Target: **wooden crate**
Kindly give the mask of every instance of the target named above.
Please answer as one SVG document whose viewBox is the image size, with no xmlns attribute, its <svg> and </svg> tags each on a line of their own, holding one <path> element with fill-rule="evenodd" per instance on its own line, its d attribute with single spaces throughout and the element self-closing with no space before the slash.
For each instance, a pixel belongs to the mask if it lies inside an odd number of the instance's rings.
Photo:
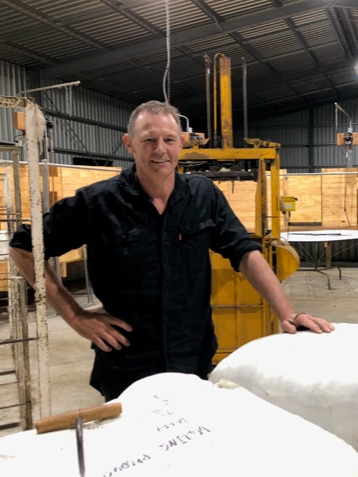
<svg viewBox="0 0 358 477">
<path fill-rule="evenodd" d="M 282 187 L 285 196 L 291 196 L 297 198 L 295 209 L 297 209 L 290 214 L 289 220 L 291 224 L 317 224 L 322 223 L 322 208 L 323 204 L 322 197 L 322 176 L 318 175 L 307 176 L 292 175 L 288 176 L 285 176 L 282 181 L 283 186 Z"/>
<path fill-rule="evenodd" d="M 302 175 L 286 174 L 283 170 L 280 178 L 281 196 L 297 197 L 296 211 L 281 215 L 281 228 L 284 232 L 288 227 L 292 230 L 305 228 L 306 229 L 341 229 L 349 227 L 357 227 L 358 177 L 358 168 L 345 169 L 345 168 L 323 170 L 322 174 Z M 56 166 L 50 164 L 48 168 L 49 186 L 49 201 L 51 205 L 59 199 L 73 195 L 78 188 L 100 180 L 109 178 L 120 173 L 120 169 L 93 167 L 89 168 L 81 167 Z M 224 181 L 216 183 L 227 198 L 233 209 L 250 233 L 255 230 L 255 204 L 257 183 L 250 181 Z M 30 219 L 31 215 L 28 185 L 28 172 L 27 165 L 20 166 L 22 215 L 23 219 Z M 67 265 L 75 261 L 83 260 L 82 248 L 63 255 L 59 260 L 62 277 L 67 277 Z M 0 263 L 0 271 L 3 277 L 7 269 L 7 263 Z M 270 208 L 270 182 L 269 174 L 267 178 L 268 188 L 268 211 Z M 41 190 L 43 190 L 43 169 L 39 166 Z M 0 180 L 0 195 L 4 198 L 3 182 Z M 0 229 L 6 229 L 6 222 L 0 222 Z M 0 165 L 0 174 L 5 167 Z M 0 284 L 7 280 L 1 280 Z"/>
<path fill-rule="evenodd" d="M 88 168 L 59 166 L 49 164 L 48 166 L 48 189 L 49 193 L 48 198 L 49 206 L 53 205 L 57 200 L 74 195 L 75 191 L 79 188 L 86 185 L 115 176 L 120 173 L 120 169 L 94 167 Z M 24 222 L 30 222 L 31 218 L 31 211 L 27 164 L 20 164 L 20 182 L 21 204 L 22 211 L 21 215 Z M 67 264 L 83 260 L 83 249 L 79 248 L 59 257 L 60 270 L 62 277 L 68 277 Z M 7 259 L 0 260 L 0 291 L 7 291 Z M 42 197 L 44 189 L 44 178 L 47 174 L 44 174 L 44 165 L 39 165 L 40 186 Z M 3 214 L 3 221 L 0 220 L 0 230 L 6 230 L 7 225 L 4 209 Z M 4 198 L 4 190 L 3 181 L 0 181 L 0 196 Z M 0 173 L 5 172 L 5 168 L 0 165 Z"/>
</svg>

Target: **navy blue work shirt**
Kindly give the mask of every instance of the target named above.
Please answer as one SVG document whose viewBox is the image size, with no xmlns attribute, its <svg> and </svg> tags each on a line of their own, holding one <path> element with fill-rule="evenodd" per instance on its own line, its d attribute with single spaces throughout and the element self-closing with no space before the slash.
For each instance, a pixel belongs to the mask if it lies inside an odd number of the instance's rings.
<svg viewBox="0 0 358 477">
<path fill-rule="evenodd" d="M 176 173 L 175 187 L 164 212 L 161 216 L 137 181 L 134 165 L 117 176 L 79 189 L 74 196 L 58 201 L 43 218 L 45 259 L 60 255 L 87 244 L 88 272 L 94 293 L 107 312 L 132 324 L 133 331 L 126 334 L 131 343 L 129 347 L 107 353 L 97 349 L 91 384 L 96 388 L 100 379 L 110 379 L 110 368 L 126 375 L 141 376 L 167 371 L 193 373 L 205 378 L 212 368 L 211 360 L 217 348 L 210 307 L 211 281 L 210 249 L 229 259 L 233 268 L 238 272 L 241 259 L 246 252 L 261 249 L 260 245 L 252 240 L 221 192 L 210 179 L 202 176 Z M 31 251 L 31 231 L 29 225 L 22 225 L 11 239 L 11 246 Z"/>
</svg>

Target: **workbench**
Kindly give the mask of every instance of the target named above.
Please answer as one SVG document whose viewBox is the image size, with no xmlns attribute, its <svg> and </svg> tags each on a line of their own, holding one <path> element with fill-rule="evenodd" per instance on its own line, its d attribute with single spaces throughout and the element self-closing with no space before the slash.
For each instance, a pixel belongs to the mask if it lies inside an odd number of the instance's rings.
<svg viewBox="0 0 358 477">
<path fill-rule="evenodd" d="M 335 230 L 319 230 L 283 232 L 281 234 L 281 239 L 293 245 L 302 259 L 312 262 L 314 271 L 318 272 L 326 276 L 329 290 L 331 288 L 330 277 L 323 271 L 332 268 L 332 243 L 339 241 L 347 241 L 358 240 L 358 230 L 341 230 L 337 229 Z M 308 252 L 304 245 L 308 243 L 313 244 L 313 253 Z M 323 254 L 320 251 L 319 244 L 323 242 L 324 248 Z M 338 270 L 340 280 L 341 278 L 341 270 L 339 266 L 333 266 Z"/>
</svg>

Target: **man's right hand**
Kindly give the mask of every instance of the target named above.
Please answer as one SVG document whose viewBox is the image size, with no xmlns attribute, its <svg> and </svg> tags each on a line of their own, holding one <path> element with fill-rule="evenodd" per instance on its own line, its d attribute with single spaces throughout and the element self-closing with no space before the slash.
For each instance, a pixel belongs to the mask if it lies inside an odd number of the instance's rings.
<svg viewBox="0 0 358 477">
<path fill-rule="evenodd" d="M 78 334 L 96 344 L 102 351 L 109 352 L 113 349 L 120 350 L 124 346 L 130 346 L 129 340 L 122 334 L 118 328 L 121 328 L 128 332 L 132 332 L 132 327 L 126 322 L 107 313 L 102 308 L 95 310 L 82 310 L 76 313 L 76 318 L 71 321 L 71 326 Z"/>
<path fill-rule="evenodd" d="M 57 274 L 47 261 L 45 263 L 46 293 L 48 302 L 53 308 L 78 334 L 94 343 L 103 351 L 109 352 L 113 349 L 121 350 L 123 346 L 130 346 L 129 340 L 122 334 L 118 328 L 120 328 L 128 332 L 132 331 L 132 327 L 128 323 L 105 312 L 103 308 L 92 310 L 84 310 L 69 292 L 63 285 Z M 25 278 L 31 287 L 34 287 L 34 258 L 31 252 L 17 248 L 10 247 L 10 254 L 20 272 Z"/>
</svg>

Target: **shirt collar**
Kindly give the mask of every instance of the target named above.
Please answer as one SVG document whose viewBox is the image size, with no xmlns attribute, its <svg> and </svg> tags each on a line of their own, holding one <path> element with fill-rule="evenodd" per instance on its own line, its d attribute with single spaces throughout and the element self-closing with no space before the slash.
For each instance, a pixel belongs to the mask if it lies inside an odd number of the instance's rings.
<svg viewBox="0 0 358 477">
<path fill-rule="evenodd" d="M 122 172 L 120 176 L 123 182 L 123 185 L 127 192 L 135 196 L 139 196 L 145 194 L 138 181 L 136 174 L 136 167 L 134 163 Z M 183 174 L 176 172 L 175 175 L 175 184 L 174 189 L 168 202 L 172 205 L 179 200 L 185 195 L 186 187 L 186 182 Z"/>
</svg>

